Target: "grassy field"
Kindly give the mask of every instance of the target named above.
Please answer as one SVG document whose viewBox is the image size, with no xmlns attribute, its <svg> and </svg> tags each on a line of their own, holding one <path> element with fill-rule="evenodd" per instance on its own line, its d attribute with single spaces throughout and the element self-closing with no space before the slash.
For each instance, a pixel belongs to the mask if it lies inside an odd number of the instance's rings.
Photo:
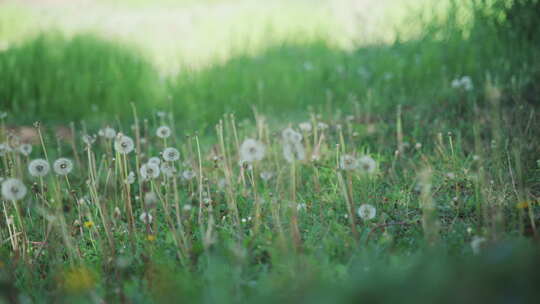
<svg viewBox="0 0 540 304">
<path fill-rule="evenodd" d="M 163 0 L 159 6 L 182 7 L 181 14 L 196 15 L 201 7 L 228 15 L 208 28 L 193 21 L 203 43 L 185 38 L 197 48 L 184 47 L 178 40 L 167 43 L 143 46 L 137 37 L 104 35 L 112 26 L 106 22 L 90 33 L 92 13 L 77 26 L 77 13 L 54 24 L 52 20 L 60 10 L 8 3 L 0 13 L 0 38 L 8 42 L 0 52 L 0 168 L 1 193 L 0 246 L 0 303 L 277 303 L 397 303 L 535 303 L 540 282 L 538 237 L 540 188 L 539 59 L 538 1 L 450 1 L 436 8 L 402 10 L 407 1 L 394 1 L 395 11 L 380 10 L 376 14 L 401 16 L 380 33 L 370 37 L 364 28 L 336 36 L 346 25 L 323 17 L 328 7 L 341 1 L 318 1 L 312 14 L 306 14 L 308 3 L 300 1 L 280 17 L 275 14 L 288 5 L 273 1 L 267 13 L 271 21 L 254 26 L 253 44 L 235 44 L 231 36 L 213 39 L 228 30 L 246 13 L 252 16 L 243 23 L 247 30 L 261 13 L 252 1 L 172 2 Z M 158 6 L 139 1 L 135 4 L 122 0 L 114 4 L 130 10 L 127 20 Z M 36 23 L 24 22 L 25 17 L 47 10 L 41 19 L 46 32 L 38 33 Z M 265 37 L 264 24 L 276 24 L 279 35 Z M 112 2 L 96 1 L 87 10 L 109 8 Z M 223 54 L 212 49 L 223 44 Z"/>
</svg>

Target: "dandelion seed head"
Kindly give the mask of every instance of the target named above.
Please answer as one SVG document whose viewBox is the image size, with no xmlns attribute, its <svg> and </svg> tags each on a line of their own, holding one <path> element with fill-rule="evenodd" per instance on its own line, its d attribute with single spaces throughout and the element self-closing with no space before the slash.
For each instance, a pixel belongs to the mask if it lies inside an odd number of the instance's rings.
<svg viewBox="0 0 540 304">
<path fill-rule="evenodd" d="M 135 181 L 136 177 L 134 172 L 132 171 L 130 171 L 126 179 L 126 184 L 133 184 Z"/>
<path fill-rule="evenodd" d="M 68 175 L 73 169 L 73 163 L 70 159 L 66 158 L 58 158 L 53 164 L 53 168 L 56 174 L 61 175 Z"/>
<path fill-rule="evenodd" d="M 227 186 L 227 182 L 225 178 L 222 178 L 218 180 L 218 187 L 219 189 L 223 189 Z"/>
<path fill-rule="evenodd" d="M 5 200 L 13 201 L 17 201 L 23 199 L 27 192 L 27 189 L 23 182 L 18 179 L 14 178 L 6 178 L 2 183 L 1 189 L 2 195 Z"/>
<path fill-rule="evenodd" d="M 173 163 L 168 162 L 164 162 L 160 165 L 160 169 L 162 173 L 166 176 L 171 178 L 172 176 L 173 178 L 176 173 L 176 169 L 173 164 Z"/>
<path fill-rule="evenodd" d="M 148 164 L 143 164 L 140 169 L 140 174 L 143 180 L 146 180 L 158 178 L 160 174 L 160 169 L 158 165 L 150 163 L 146 163 Z"/>
<path fill-rule="evenodd" d="M 160 165 L 161 163 L 161 159 L 158 157 L 151 157 L 148 161 L 147 163 L 151 164 Z"/>
<path fill-rule="evenodd" d="M 28 170 L 30 174 L 31 175 L 35 177 L 42 177 L 46 176 L 49 172 L 50 170 L 50 166 L 48 162 L 46 160 L 42 159 L 35 159 L 31 161 L 30 162 L 28 166 Z"/>
<path fill-rule="evenodd" d="M 167 147 L 162 153 L 162 156 L 165 161 L 170 162 L 176 161 L 179 160 L 180 156 L 180 152 L 175 148 L 171 147 Z"/>
<path fill-rule="evenodd" d="M 116 137 L 116 133 L 115 129 L 114 129 L 110 127 L 106 127 L 104 128 L 99 130 L 98 135 L 107 139 L 112 139 Z"/>
<path fill-rule="evenodd" d="M 454 79 L 451 83 L 451 87 L 455 89 L 461 89 L 466 91 L 470 91 L 474 88 L 473 83 L 471 77 L 467 76 L 462 76 L 464 77 Z"/>
<path fill-rule="evenodd" d="M 146 192 L 144 196 L 144 202 L 147 207 L 153 208 L 158 201 L 158 197 L 156 193 L 154 192 Z"/>
<path fill-rule="evenodd" d="M 160 126 L 156 131 L 156 135 L 160 138 L 166 138 L 170 137 L 171 133 L 172 133 L 170 128 L 167 126 Z"/>
<path fill-rule="evenodd" d="M 323 122 L 318 122 L 317 127 L 320 131 L 324 131 L 324 130 L 328 129 L 328 124 L 327 124 Z"/>
<path fill-rule="evenodd" d="M 113 210 L 113 214 L 114 218 L 120 218 L 121 214 L 121 209 L 120 211 L 119 207 L 115 207 L 114 212 Z"/>
<path fill-rule="evenodd" d="M 286 141 L 283 145 L 283 155 L 287 162 L 291 163 L 295 161 L 303 161 L 305 158 L 305 150 L 303 146 L 300 142 L 290 142 Z"/>
<path fill-rule="evenodd" d="M 263 159 L 265 155 L 265 145 L 260 142 L 256 140 L 248 138 L 242 144 L 240 148 L 240 160 L 251 163 L 255 161 L 259 161 Z"/>
<path fill-rule="evenodd" d="M 482 248 L 486 240 L 484 237 L 474 236 L 470 244 L 473 252 L 476 255 L 480 254 Z"/>
<path fill-rule="evenodd" d="M 150 213 L 144 212 L 139 216 L 139 218 L 143 223 L 147 224 L 151 224 L 153 219 L 152 215 Z"/>
<path fill-rule="evenodd" d="M 134 150 L 134 144 L 133 140 L 129 137 L 121 134 L 119 133 L 114 143 L 114 147 L 117 152 L 121 154 L 128 154 Z"/>
<path fill-rule="evenodd" d="M 299 143 L 302 139 L 302 135 L 291 128 L 287 128 L 282 131 L 282 137 L 285 142 Z"/>
<path fill-rule="evenodd" d="M 358 215 L 361 219 L 366 221 L 369 220 L 373 219 L 376 215 L 376 208 L 373 206 L 369 204 L 363 204 L 358 208 L 357 213 Z"/>
<path fill-rule="evenodd" d="M 367 155 L 364 155 L 358 159 L 358 164 L 360 169 L 365 173 L 370 174 L 374 173 L 377 167 L 377 164 L 375 160 L 371 157 Z"/>
<path fill-rule="evenodd" d="M 310 122 L 303 122 L 299 124 L 299 126 L 300 130 L 307 133 L 311 132 L 312 128 L 312 126 Z"/>
<path fill-rule="evenodd" d="M 194 178 L 196 175 L 194 171 L 190 170 L 184 170 L 182 173 L 182 178 L 186 180 L 190 180 Z"/>
<path fill-rule="evenodd" d="M 9 146 L 5 143 L 0 143 L 0 156 L 4 156 L 11 150 Z"/>
<path fill-rule="evenodd" d="M 18 149 L 21 154 L 25 156 L 29 156 L 31 154 L 32 150 L 32 145 L 27 143 L 23 144 L 21 144 Z"/>
<path fill-rule="evenodd" d="M 354 169 L 358 168 L 358 161 L 354 156 L 346 154 L 341 156 L 339 164 L 340 164 L 340 169 L 345 170 L 356 170 Z"/>
<path fill-rule="evenodd" d="M 273 172 L 269 171 L 264 171 L 260 173 L 260 177 L 265 181 L 269 181 L 273 176 L 274 175 Z"/>
<path fill-rule="evenodd" d="M 90 135 L 86 134 L 82 136 L 82 140 L 85 144 L 89 146 L 93 144 L 96 140 L 96 136 L 94 135 Z"/>
</svg>

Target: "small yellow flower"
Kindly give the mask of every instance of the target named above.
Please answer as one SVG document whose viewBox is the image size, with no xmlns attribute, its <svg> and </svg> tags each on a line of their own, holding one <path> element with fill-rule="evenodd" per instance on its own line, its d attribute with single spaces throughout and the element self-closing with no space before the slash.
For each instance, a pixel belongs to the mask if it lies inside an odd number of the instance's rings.
<svg viewBox="0 0 540 304">
<path fill-rule="evenodd" d="M 84 224 L 85 228 L 90 228 L 94 227 L 94 222 L 92 221 L 86 221 Z"/>
<path fill-rule="evenodd" d="M 151 242 L 154 242 L 156 240 L 156 236 L 151 234 L 148 234 L 146 239 Z"/>
</svg>

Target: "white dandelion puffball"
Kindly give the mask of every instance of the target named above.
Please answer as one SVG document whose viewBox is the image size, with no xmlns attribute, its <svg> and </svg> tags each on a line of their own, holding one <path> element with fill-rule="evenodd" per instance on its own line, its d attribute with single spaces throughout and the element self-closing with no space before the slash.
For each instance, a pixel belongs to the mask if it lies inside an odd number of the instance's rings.
<svg viewBox="0 0 540 304">
<path fill-rule="evenodd" d="M 245 139 L 240 148 L 240 159 L 246 162 L 250 162 L 259 161 L 263 159 L 265 155 L 265 145 L 260 142 L 256 140 L 252 139 Z"/>
<path fill-rule="evenodd" d="M 227 186 L 227 182 L 225 178 L 223 178 L 219 179 L 219 180 L 217 184 L 218 184 L 218 188 L 221 190 L 222 190 Z"/>
<path fill-rule="evenodd" d="M 171 129 L 167 126 L 160 126 L 156 131 L 156 135 L 160 138 L 166 138 L 170 137 L 171 133 Z"/>
<path fill-rule="evenodd" d="M 375 172 L 377 165 L 375 160 L 371 157 L 367 155 L 364 155 L 358 159 L 358 163 L 359 167 L 362 171 L 362 172 L 370 174 Z"/>
<path fill-rule="evenodd" d="M 141 177 L 145 180 L 158 178 L 160 174 L 160 169 L 158 165 L 148 163 L 141 166 L 140 171 Z"/>
<path fill-rule="evenodd" d="M 148 224 L 152 223 L 152 219 L 153 219 L 152 215 L 146 212 L 143 212 L 140 216 L 139 218 L 143 223 Z"/>
<path fill-rule="evenodd" d="M 461 84 L 464 90 L 469 91 L 473 89 L 473 85 L 472 80 L 469 76 L 463 76 L 461 79 Z"/>
<path fill-rule="evenodd" d="M 312 126 L 310 122 L 303 122 L 298 125 L 301 131 L 306 132 L 306 133 L 311 132 L 312 128 Z"/>
<path fill-rule="evenodd" d="M 117 152 L 121 154 L 128 154 L 134 150 L 134 144 L 133 140 L 129 137 L 124 135 L 120 135 L 119 137 L 118 135 L 114 143 L 114 147 Z"/>
<path fill-rule="evenodd" d="M 158 201 L 158 197 L 156 193 L 154 192 L 146 192 L 144 196 L 144 202 L 146 206 L 154 206 Z"/>
<path fill-rule="evenodd" d="M 327 124 L 323 122 L 320 122 L 317 124 L 317 128 L 322 131 L 323 131 L 329 128 L 328 124 Z"/>
<path fill-rule="evenodd" d="M 151 157 L 148 161 L 147 163 L 151 164 L 160 165 L 161 163 L 161 159 L 158 157 Z"/>
<path fill-rule="evenodd" d="M 282 131 L 282 136 L 283 140 L 287 142 L 298 143 L 302 140 L 302 134 L 298 132 L 297 132 L 291 128 L 286 128 L 286 129 Z"/>
<path fill-rule="evenodd" d="M 180 156 L 180 152 L 175 148 L 171 147 L 169 147 L 163 150 L 165 151 L 162 152 L 162 156 L 164 160 L 170 162 L 179 160 Z"/>
<path fill-rule="evenodd" d="M 340 169 L 345 170 L 356 170 L 354 169 L 358 168 L 359 162 L 354 156 L 350 155 L 345 155 L 341 156 L 339 164 L 340 165 Z"/>
<path fill-rule="evenodd" d="M 272 172 L 268 171 L 264 171 L 260 173 L 260 177 L 265 181 L 266 181 L 270 180 L 273 176 L 274 174 Z"/>
<path fill-rule="evenodd" d="M 456 89 L 460 88 L 461 84 L 461 80 L 459 78 L 457 79 L 452 80 L 451 85 L 451 87 Z"/>
<path fill-rule="evenodd" d="M 0 143 L 0 156 L 4 156 L 6 153 L 10 151 L 10 149 L 8 145 L 4 143 Z"/>
<path fill-rule="evenodd" d="M 175 168 L 173 163 L 167 162 L 165 162 L 160 165 L 160 170 L 164 175 L 168 177 L 172 177 L 174 176 L 176 172 L 176 168 Z"/>
<path fill-rule="evenodd" d="M 89 146 L 93 144 L 96 140 L 96 136 L 94 135 L 90 135 L 86 134 L 82 136 L 82 140 L 85 144 Z"/>
<path fill-rule="evenodd" d="M 18 149 L 20 153 L 24 155 L 25 156 L 29 156 L 32 151 L 32 145 L 27 143 L 25 144 L 20 145 Z"/>
<path fill-rule="evenodd" d="M 27 191 L 27 189 L 25 185 L 18 179 L 13 178 L 9 178 L 4 181 L 3 182 L 1 188 L 2 195 L 5 200 L 15 201 L 20 200 L 26 195 Z"/>
<path fill-rule="evenodd" d="M 486 240 L 484 237 L 474 236 L 470 244 L 474 254 L 477 255 L 481 253 L 482 246 L 483 246 L 486 241 Z"/>
<path fill-rule="evenodd" d="M 114 129 L 110 127 L 106 127 L 99 131 L 99 135 L 108 139 L 112 139 L 116 137 L 116 133 L 115 129 Z"/>
<path fill-rule="evenodd" d="M 133 184 L 135 181 L 135 173 L 133 171 L 129 171 L 131 172 L 129 173 L 126 179 L 126 183 L 129 184 Z"/>
<path fill-rule="evenodd" d="M 283 144 L 283 154 L 285 159 L 290 163 L 291 163 L 297 160 L 302 162 L 305 158 L 305 150 L 303 146 L 300 142 L 295 142 L 285 141 Z"/>
<path fill-rule="evenodd" d="M 186 180 L 190 180 L 194 178 L 196 175 L 194 171 L 190 170 L 184 170 L 182 173 L 182 178 Z"/>
<path fill-rule="evenodd" d="M 50 170 L 50 166 L 48 162 L 46 160 L 42 159 L 35 159 L 30 162 L 28 166 L 28 170 L 30 174 L 31 175 L 35 177 L 42 177 L 46 176 L 49 172 Z"/>
<path fill-rule="evenodd" d="M 56 174 L 61 175 L 66 175 L 70 173 L 73 169 L 73 164 L 71 160 L 66 158 L 58 158 L 53 164 L 53 168 Z"/>
<path fill-rule="evenodd" d="M 373 219 L 376 215 L 376 208 L 373 206 L 369 204 L 363 204 L 358 208 L 357 212 L 359 217 L 363 220 L 369 220 Z"/>
<path fill-rule="evenodd" d="M 474 88 L 473 83 L 471 77 L 467 76 L 462 76 L 464 77 L 454 79 L 451 83 L 451 87 L 455 89 L 462 89 L 466 91 L 470 91 Z"/>
</svg>

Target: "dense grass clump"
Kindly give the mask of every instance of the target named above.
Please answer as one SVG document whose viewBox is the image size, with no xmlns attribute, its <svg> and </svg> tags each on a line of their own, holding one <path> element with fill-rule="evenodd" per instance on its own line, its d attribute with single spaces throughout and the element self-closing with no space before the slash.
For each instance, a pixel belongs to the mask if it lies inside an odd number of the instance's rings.
<svg viewBox="0 0 540 304">
<path fill-rule="evenodd" d="M 38 116 L 40 120 L 55 121 L 68 119 L 73 120 L 84 118 L 100 117 L 107 113 L 115 113 L 121 116 L 127 112 L 123 110 L 133 101 L 143 110 L 149 108 L 150 102 L 154 105 L 159 102 L 158 94 L 160 85 L 158 75 L 150 64 L 143 59 L 135 52 L 127 47 L 88 35 L 79 35 L 72 38 L 66 38 L 53 34 L 44 34 L 34 39 L 0 52 L 0 99 L 3 109 L 17 114 L 20 120 L 31 122 Z"/>
</svg>

